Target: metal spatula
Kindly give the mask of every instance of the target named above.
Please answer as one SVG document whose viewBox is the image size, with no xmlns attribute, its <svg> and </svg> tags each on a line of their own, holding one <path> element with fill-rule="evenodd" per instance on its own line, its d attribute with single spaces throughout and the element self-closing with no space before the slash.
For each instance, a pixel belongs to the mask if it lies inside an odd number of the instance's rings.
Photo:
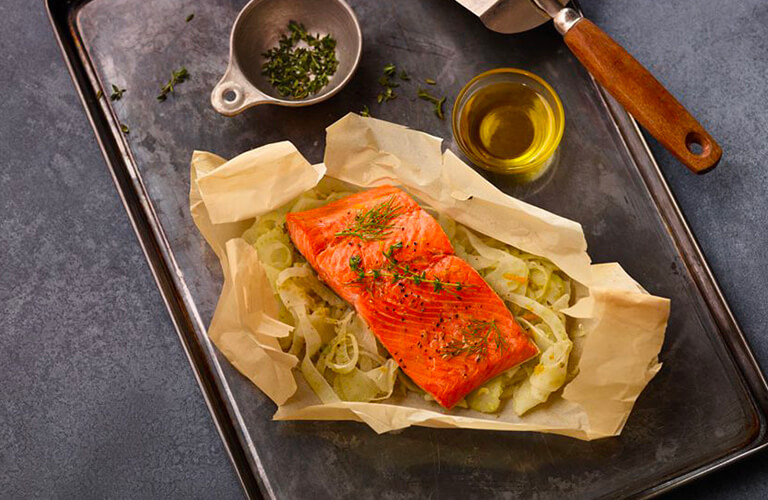
<svg viewBox="0 0 768 500">
<path fill-rule="evenodd" d="M 688 111 L 635 59 L 617 43 L 594 24 L 572 8 L 563 7 L 557 0 L 457 0 L 463 5 L 480 17 L 487 26 L 496 31 L 508 33 L 523 31 L 537 26 L 549 18 L 553 19 L 556 29 L 563 35 L 566 45 L 602 86 L 634 116 L 641 125 L 688 168 L 698 174 L 706 172 L 715 167 L 721 158 L 722 150 L 718 144 Z"/>
</svg>

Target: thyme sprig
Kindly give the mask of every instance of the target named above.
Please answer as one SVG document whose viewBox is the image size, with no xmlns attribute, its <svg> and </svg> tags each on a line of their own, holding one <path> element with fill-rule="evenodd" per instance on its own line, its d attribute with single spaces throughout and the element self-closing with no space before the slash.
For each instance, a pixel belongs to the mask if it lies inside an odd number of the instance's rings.
<svg viewBox="0 0 768 500">
<path fill-rule="evenodd" d="M 173 71 L 170 79 L 161 89 L 161 93 L 157 97 L 158 101 L 162 102 L 166 100 L 168 95 L 175 92 L 175 86 L 187 80 L 190 76 L 186 68 L 183 67 L 176 71 Z"/>
<path fill-rule="evenodd" d="M 466 285 L 459 282 L 452 282 L 442 281 L 438 277 L 428 278 L 425 271 L 419 271 L 411 268 L 410 264 L 404 264 L 397 260 L 394 255 L 395 251 L 403 248 L 403 243 L 399 242 L 390 246 L 388 250 L 381 252 L 388 261 L 383 267 L 369 271 L 364 268 L 361 255 L 352 255 L 349 260 L 349 268 L 358 276 L 352 283 L 363 283 L 367 277 L 376 280 L 390 278 L 393 284 L 403 280 L 412 282 L 416 285 L 430 285 L 435 293 L 444 292 L 457 296 L 458 292 L 464 289 L 473 287 L 473 285 Z"/>
<path fill-rule="evenodd" d="M 508 345 L 506 340 L 503 336 L 495 320 L 487 321 L 472 319 L 469 324 L 462 332 L 462 337 L 459 339 L 453 339 L 441 348 L 441 354 L 443 358 L 450 358 L 462 355 L 471 356 L 475 356 L 478 360 L 488 353 L 489 344 L 494 343 L 497 351 L 503 351 L 507 349 Z"/>
<path fill-rule="evenodd" d="M 383 75 L 378 79 L 378 83 L 385 89 L 377 95 L 377 103 L 380 104 L 397 98 L 397 95 L 394 90 L 396 88 L 400 85 L 395 81 L 397 69 L 395 65 L 390 63 L 384 66 L 383 71 Z"/>
<path fill-rule="evenodd" d="M 438 98 L 429 93 L 421 88 L 418 88 L 417 92 L 417 96 L 421 99 L 431 102 L 434 106 L 433 110 L 438 118 L 444 120 L 443 105 L 446 100 L 446 97 Z"/>
<path fill-rule="evenodd" d="M 385 90 L 377 95 L 377 103 L 381 104 L 381 103 L 390 101 L 397 98 L 397 94 L 394 92 L 393 87 L 386 87 Z"/>
<path fill-rule="evenodd" d="M 383 239 L 390 235 L 396 226 L 391 221 L 403 213 L 403 207 L 397 203 L 393 194 L 385 201 L 378 204 L 365 211 L 358 212 L 350 226 L 342 231 L 336 233 L 335 236 L 349 236 L 356 237 L 362 240 L 369 241 Z"/>
<path fill-rule="evenodd" d="M 121 99 L 126 91 L 126 89 L 122 89 L 117 86 L 118 85 L 113 84 L 111 85 L 112 91 L 112 92 L 110 96 L 110 100 L 113 101 L 117 101 Z"/>
<path fill-rule="evenodd" d="M 329 83 L 330 78 L 335 74 L 339 63 L 336 57 L 336 40 L 329 34 L 322 36 L 309 34 L 303 24 L 291 20 L 288 25 L 289 33 L 281 36 L 277 46 L 262 54 L 266 61 L 262 67 L 262 72 L 281 96 L 302 99 L 318 92 Z"/>
<path fill-rule="evenodd" d="M 389 63 L 383 66 L 383 74 L 378 78 L 378 82 L 382 89 L 377 96 L 377 103 L 382 104 L 399 97 L 395 90 L 401 85 L 397 82 L 398 76 L 400 81 L 408 82 L 412 79 L 405 69 L 400 69 L 398 74 L 398 68 L 394 63 Z M 438 98 L 420 87 L 416 90 L 418 98 L 426 100 L 433 104 L 433 110 L 435 114 L 440 120 L 444 120 L 444 112 L 443 107 L 447 99 L 446 97 Z M 430 78 L 424 78 L 424 82 L 429 85 L 437 85 L 437 80 Z"/>
</svg>

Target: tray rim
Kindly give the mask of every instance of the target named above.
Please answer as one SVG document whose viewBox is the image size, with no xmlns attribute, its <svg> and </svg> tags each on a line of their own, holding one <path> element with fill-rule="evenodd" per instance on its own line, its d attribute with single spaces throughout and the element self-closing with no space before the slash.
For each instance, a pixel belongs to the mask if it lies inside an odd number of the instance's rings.
<svg viewBox="0 0 768 500">
<path fill-rule="evenodd" d="M 120 130 L 119 122 L 110 106 L 101 104 L 96 97 L 97 73 L 81 38 L 77 19 L 80 9 L 93 0 L 45 0 L 45 9 L 69 72 L 114 183 L 162 297 L 219 435 L 247 498 L 276 498 L 257 451 L 232 399 L 223 397 L 219 390 L 231 394 L 202 322 L 145 188 L 131 151 Z M 741 446 L 712 461 L 696 466 L 682 474 L 664 478 L 650 488 L 630 493 L 627 498 L 653 498 L 768 448 L 768 383 L 705 258 L 638 124 L 590 75 L 590 79 L 653 200 L 677 249 L 724 340 L 729 357 L 746 389 L 759 420 L 756 432 Z M 207 345 L 201 345 L 195 333 L 202 333 Z M 204 354 L 206 349 L 211 351 L 213 363 L 209 363 Z M 571 2 L 578 9 L 577 0 Z"/>
<path fill-rule="evenodd" d="M 216 386 L 222 383 L 225 391 L 230 392 L 223 375 L 212 378 L 214 371 L 221 375 L 221 369 L 216 358 L 212 356 L 215 366 L 211 366 L 202 352 L 203 348 L 194 335 L 185 335 L 184 329 L 194 330 L 203 324 L 194 307 L 191 312 L 185 305 L 191 298 L 187 290 L 183 298 L 177 288 L 177 282 L 183 283 L 182 273 L 176 264 L 142 181 L 127 143 L 118 133 L 120 124 L 111 107 L 102 107 L 96 96 L 96 90 L 92 82 L 98 81 L 97 73 L 83 44 L 77 26 L 77 17 L 81 8 L 91 0 L 45 0 L 45 8 L 64 59 L 118 193 L 143 252 L 210 414 L 246 498 L 251 499 L 276 498 L 262 465 L 258 459 L 258 454 L 247 433 L 243 434 L 233 423 L 239 412 L 230 406 L 231 399 L 221 397 Z M 243 439 L 252 453 L 246 453 Z M 248 456 L 256 457 L 253 464 Z"/>
</svg>

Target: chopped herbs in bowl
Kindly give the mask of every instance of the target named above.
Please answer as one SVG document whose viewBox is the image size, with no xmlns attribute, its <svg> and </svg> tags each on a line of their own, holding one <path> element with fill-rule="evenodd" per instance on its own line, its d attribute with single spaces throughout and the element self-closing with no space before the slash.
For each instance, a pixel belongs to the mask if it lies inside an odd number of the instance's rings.
<svg viewBox="0 0 768 500">
<path fill-rule="evenodd" d="M 303 99 L 312 94 L 316 94 L 328 84 L 330 79 L 335 73 L 339 64 L 336 55 L 336 40 L 329 34 L 322 36 L 318 34 L 312 35 L 305 28 L 303 24 L 292 21 L 288 25 L 288 33 L 282 35 L 277 46 L 270 49 L 263 54 L 266 60 L 262 67 L 262 73 L 282 97 L 290 97 L 296 99 Z"/>
<path fill-rule="evenodd" d="M 215 110 L 226 116 L 233 116 L 251 107 L 267 103 L 291 107 L 305 106 L 321 102 L 337 94 L 351 79 L 358 65 L 362 52 L 362 32 L 352 9 L 342 0 L 251 0 L 239 14 L 231 32 L 229 64 L 224 74 L 211 92 L 211 103 Z"/>
</svg>

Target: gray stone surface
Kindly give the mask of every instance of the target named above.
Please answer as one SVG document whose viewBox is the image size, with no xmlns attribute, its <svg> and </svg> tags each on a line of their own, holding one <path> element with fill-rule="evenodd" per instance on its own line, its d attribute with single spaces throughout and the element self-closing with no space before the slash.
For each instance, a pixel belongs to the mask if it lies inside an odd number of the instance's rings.
<svg viewBox="0 0 768 500">
<path fill-rule="evenodd" d="M 239 487 L 100 154 L 57 47 L 40 1 L 4 0 L 0 4 L 0 86 L 4 91 L 0 110 L 0 304 L 0 497 L 239 497 Z M 651 140 L 652 147 L 762 365 L 768 367 L 768 342 L 761 324 L 768 316 L 768 278 L 764 250 L 768 246 L 766 180 L 762 174 L 768 131 L 767 39 L 768 7 L 763 0 L 669 0 L 665 1 L 582 0 L 587 13 L 650 68 L 717 137 L 726 151 L 722 165 L 712 173 L 700 178 L 690 175 Z M 696 498 L 768 498 L 768 455 L 762 454 L 678 491 L 674 496 Z"/>
<path fill-rule="evenodd" d="M 0 88 L 4 89 L 0 106 L 0 327 L 0 498 L 241 498 L 240 488 L 105 165 L 54 38 L 41 1 L 3 0 L 0 4 Z"/>
</svg>

